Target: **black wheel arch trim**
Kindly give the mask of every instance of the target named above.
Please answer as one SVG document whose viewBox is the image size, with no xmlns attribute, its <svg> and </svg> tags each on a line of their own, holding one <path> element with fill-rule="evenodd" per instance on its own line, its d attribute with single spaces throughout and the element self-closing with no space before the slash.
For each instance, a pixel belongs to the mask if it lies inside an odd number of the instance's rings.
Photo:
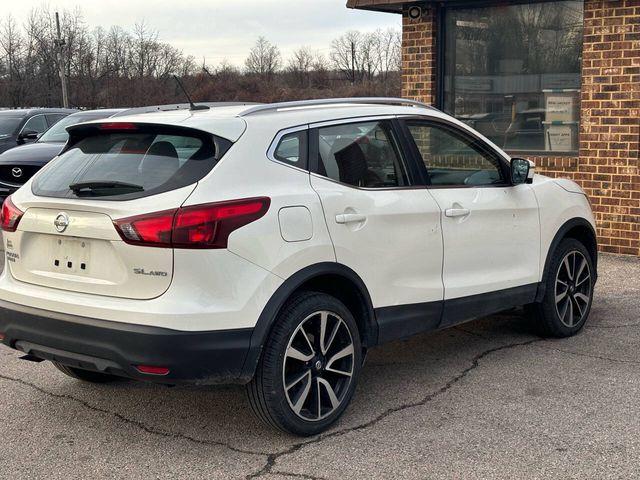
<svg viewBox="0 0 640 480">
<path fill-rule="evenodd" d="M 262 311 L 255 326 L 251 337 L 250 344 L 242 371 L 242 377 L 248 382 L 253 376 L 262 352 L 263 347 L 280 311 L 292 295 L 306 283 L 315 278 L 326 275 L 335 275 L 340 276 L 354 284 L 364 302 L 367 313 L 366 324 L 366 331 L 361 333 L 363 347 L 368 347 L 377 344 L 378 328 L 372 302 L 368 290 L 359 275 L 350 268 L 342 264 L 334 262 L 323 262 L 308 266 L 289 277 L 276 291 L 271 297 Z"/>
<path fill-rule="evenodd" d="M 574 217 L 564 223 L 558 230 L 551 243 L 546 255 L 544 268 L 543 272 L 542 281 L 538 284 L 539 286 L 535 301 L 540 302 L 544 298 L 546 286 L 546 281 L 548 276 L 551 258 L 553 253 L 563 239 L 567 236 L 568 232 L 577 227 L 586 227 L 593 236 L 595 250 L 592 259 L 594 267 L 594 283 L 597 279 L 597 265 L 598 251 L 597 234 L 592 224 L 586 219 L 582 217 Z"/>
</svg>

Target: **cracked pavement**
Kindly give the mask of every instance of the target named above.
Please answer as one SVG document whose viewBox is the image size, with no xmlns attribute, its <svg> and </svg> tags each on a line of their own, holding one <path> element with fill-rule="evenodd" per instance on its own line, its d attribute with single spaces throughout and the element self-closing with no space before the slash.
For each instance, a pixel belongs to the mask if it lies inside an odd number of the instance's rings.
<svg viewBox="0 0 640 480">
<path fill-rule="evenodd" d="M 496 315 L 460 326 L 375 348 L 370 352 L 354 400 L 343 418 L 329 431 L 315 438 L 299 438 L 272 431 L 253 418 L 241 386 L 170 388 L 126 381 L 105 385 L 85 384 L 64 376 L 47 363 L 36 364 L 18 360 L 18 352 L 0 347 L 0 478 L 225 478 L 300 479 L 401 478 L 630 478 L 640 476 L 640 378 L 638 349 L 640 341 L 640 259 L 601 255 L 599 282 L 590 321 L 578 336 L 564 340 L 545 340 L 537 337 L 519 310 Z"/>
</svg>

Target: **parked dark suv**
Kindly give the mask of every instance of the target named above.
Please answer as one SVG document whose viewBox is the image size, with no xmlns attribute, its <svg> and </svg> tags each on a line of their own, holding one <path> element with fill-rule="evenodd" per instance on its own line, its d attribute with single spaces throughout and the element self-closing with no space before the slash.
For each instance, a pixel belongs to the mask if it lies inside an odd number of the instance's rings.
<svg viewBox="0 0 640 480">
<path fill-rule="evenodd" d="M 63 118 L 77 111 L 70 109 L 62 109 L 45 108 L 41 109 L 30 109 L 8 110 L 0 111 L 0 153 L 17 146 L 37 140 L 38 136 Z"/>
</svg>

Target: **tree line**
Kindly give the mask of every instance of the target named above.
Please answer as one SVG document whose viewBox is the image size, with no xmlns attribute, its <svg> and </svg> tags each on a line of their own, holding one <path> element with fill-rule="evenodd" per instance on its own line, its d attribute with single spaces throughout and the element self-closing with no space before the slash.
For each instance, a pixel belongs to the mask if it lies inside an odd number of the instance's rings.
<svg viewBox="0 0 640 480">
<path fill-rule="evenodd" d="M 138 23 L 130 32 L 119 26 L 90 28 L 84 21 L 80 10 L 61 12 L 62 59 L 71 106 L 80 108 L 121 107 L 184 102 L 185 98 L 172 76 L 179 76 L 195 101 L 277 101 L 307 98 L 373 95 L 398 95 L 400 90 L 401 33 L 396 28 L 371 32 L 349 31 L 331 42 L 329 54 L 325 55 L 306 46 L 298 47 L 288 58 L 284 58 L 279 48 L 264 37 L 259 37 L 248 52 L 244 65 L 240 67 L 224 61 L 216 65 L 209 65 L 159 39 L 159 33 L 144 22 Z M 61 106 L 61 85 L 55 13 L 45 7 L 32 11 L 22 26 L 9 15 L 0 23 L 0 107 Z"/>
</svg>

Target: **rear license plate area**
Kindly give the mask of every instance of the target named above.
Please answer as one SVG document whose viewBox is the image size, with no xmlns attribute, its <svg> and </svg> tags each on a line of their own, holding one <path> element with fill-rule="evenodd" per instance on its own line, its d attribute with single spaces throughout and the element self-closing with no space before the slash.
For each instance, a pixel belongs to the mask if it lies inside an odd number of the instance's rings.
<svg viewBox="0 0 640 480">
<path fill-rule="evenodd" d="M 84 240 L 69 238 L 55 238 L 53 248 L 52 246 L 53 257 L 51 261 L 51 268 L 55 271 L 62 273 L 84 274 L 88 272 L 90 263 L 90 245 L 88 241 Z"/>
</svg>

